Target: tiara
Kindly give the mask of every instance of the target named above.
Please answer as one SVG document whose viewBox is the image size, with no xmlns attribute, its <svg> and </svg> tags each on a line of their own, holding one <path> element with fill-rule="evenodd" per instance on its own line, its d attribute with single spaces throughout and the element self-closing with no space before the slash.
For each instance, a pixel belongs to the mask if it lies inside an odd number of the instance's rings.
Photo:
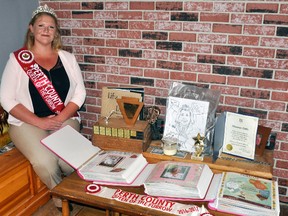
<svg viewBox="0 0 288 216">
<path fill-rule="evenodd" d="M 45 4 L 44 6 L 39 6 L 32 14 L 32 18 L 39 13 L 46 12 L 44 13 L 48 13 L 52 15 L 57 18 L 57 16 L 53 9 L 49 7 Z"/>
</svg>

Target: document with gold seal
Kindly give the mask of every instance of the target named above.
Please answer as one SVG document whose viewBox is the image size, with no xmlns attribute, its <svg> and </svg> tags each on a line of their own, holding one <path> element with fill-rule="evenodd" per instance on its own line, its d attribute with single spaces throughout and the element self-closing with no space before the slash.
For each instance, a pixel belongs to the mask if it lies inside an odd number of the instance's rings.
<svg viewBox="0 0 288 216">
<path fill-rule="evenodd" d="M 222 149 L 219 151 L 224 153 L 246 158 L 249 159 L 254 159 L 255 151 L 255 145 L 257 133 L 258 123 L 258 117 L 251 116 L 230 112 L 224 112 L 218 117 L 216 125 L 215 136 L 215 140 L 217 146 L 221 145 Z"/>
</svg>

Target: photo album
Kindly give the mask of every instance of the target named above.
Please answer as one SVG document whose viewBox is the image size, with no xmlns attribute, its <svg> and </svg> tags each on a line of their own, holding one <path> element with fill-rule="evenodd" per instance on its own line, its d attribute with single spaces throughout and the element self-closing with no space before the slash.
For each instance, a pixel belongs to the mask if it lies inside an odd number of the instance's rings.
<svg viewBox="0 0 288 216">
<path fill-rule="evenodd" d="M 277 216 L 280 212 L 278 188 L 278 185 L 276 181 L 269 180 L 260 178 L 238 173 L 230 172 L 224 172 L 221 178 L 220 184 L 218 190 L 215 200 L 209 203 L 209 208 L 224 212 L 238 214 L 241 212 L 241 215 L 258 216 Z"/>
<path fill-rule="evenodd" d="M 90 181 L 100 182 L 103 184 L 119 184 L 128 185 L 133 183 L 138 176 L 148 164 L 142 154 L 129 152 L 115 151 L 105 151 L 96 146 L 92 145 L 91 141 L 89 140 L 69 125 L 68 125 L 55 132 L 42 140 L 42 144 L 52 151 L 75 169 L 80 177 L 85 180 Z"/>
</svg>

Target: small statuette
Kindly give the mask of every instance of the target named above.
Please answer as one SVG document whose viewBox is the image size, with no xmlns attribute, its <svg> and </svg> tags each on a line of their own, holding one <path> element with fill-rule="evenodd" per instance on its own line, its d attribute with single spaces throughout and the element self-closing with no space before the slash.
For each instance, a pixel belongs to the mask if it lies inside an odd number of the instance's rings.
<svg viewBox="0 0 288 216">
<path fill-rule="evenodd" d="M 204 142 L 205 136 L 201 136 L 199 132 L 196 137 L 192 138 L 195 140 L 194 146 L 195 148 L 195 152 L 192 154 L 191 159 L 199 160 L 203 161 L 203 157 L 204 158 L 202 154 L 204 150 Z"/>
<path fill-rule="evenodd" d="M 113 110 L 109 113 L 109 115 L 105 117 L 105 122 L 108 126 L 109 120 L 109 118 L 117 111 Z"/>
<path fill-rule="evenodd" d="M 177 153 L 178 145 L 178 144 L 174 142 L 170 142 L 165 140 L 162 140 L 162 144 L 163 152 L 165 155 L 172 156 L 176 154 Z"/>
<path fill-rule="evenodd" d="M 161 113 L 160 108 L 159 108 L 156 106 L 152 106 L 147 108 L 148 113 L 146 119 L 150 124 L 154 124 L 157 120 L 160 114 Z"/>
</svg>

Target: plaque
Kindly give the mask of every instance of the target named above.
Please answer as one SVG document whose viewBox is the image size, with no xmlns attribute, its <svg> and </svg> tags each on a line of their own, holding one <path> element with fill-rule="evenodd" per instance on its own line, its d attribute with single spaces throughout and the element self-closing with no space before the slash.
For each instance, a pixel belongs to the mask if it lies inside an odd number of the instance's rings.
<svg viewBox="0 0 288 216">
<path fill-rule="evenodd" d="M 139 99 L 135 98 L 127 97 L 123 97 L 120 99 L 116 99 L 117 102 L 122 115 L 126 124 L 129 125 L 133 125 L 135 124 L 142 109 L 144 104 L 143 102 L 139 102 Z"/>
</svg>

